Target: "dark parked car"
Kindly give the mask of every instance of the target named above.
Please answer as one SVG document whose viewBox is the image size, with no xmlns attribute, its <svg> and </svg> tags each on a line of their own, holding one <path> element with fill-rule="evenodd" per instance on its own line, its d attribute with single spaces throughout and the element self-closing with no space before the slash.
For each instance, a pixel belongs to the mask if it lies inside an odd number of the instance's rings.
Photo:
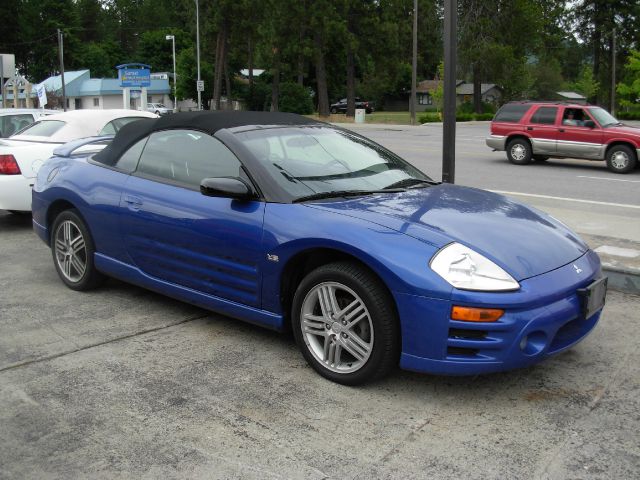
<svg viewBox="0 0 640 480">
<path fill-rule="evenodd" d="M 534 161 L 544 161 L 549 158 L 575 158 L 605 161 L 610 171 L 617 173 L 628 173 L 634 169 L 640 155 L 640 128 L 623 124 L 601 107 L 590 105 L 568 104 L 553 102 L 513 102 L 505 105 L 498 111 L 491 124 L 491 134 L 486 140 L 487 145 L 497 151 L 506 151 L 508 159 L 514 164 L 523 165 Z"/>
<path fill-rule="evenodd" d="M 359 97 L 355 97 L 355 109 L 365 109 L 367 113 L 372 113 L 374 110 L 374 106 L 373 102 L 368 101 L 364 101 Z M 347 100 L 348 99 L 344 98 L 335 103 L 331 105 L 330 110 L 332 114 L 341 113 L 346 113 L 347 109 Z"/>
</svg>

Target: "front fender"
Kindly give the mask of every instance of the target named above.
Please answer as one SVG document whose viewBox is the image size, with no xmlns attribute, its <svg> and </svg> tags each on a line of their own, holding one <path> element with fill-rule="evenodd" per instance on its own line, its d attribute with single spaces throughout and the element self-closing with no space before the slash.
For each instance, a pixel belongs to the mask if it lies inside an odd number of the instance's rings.
<svg viewBox="0 0 640 480">
<path fill-rule="evenodd" d="M 298 254 L 316 249 L 331 249 L 350 255 L 366 265 L 377 274 L 393 294 L 402 293 L 448 299 L 453 288 L 427 266 L 438 248 L 404 234 L 368 221 L 307 207 L 300 204 L 268 204 L 265 213 L 263 245 L 265 249 L 265 257 L 263 261 L 263 309 L 280 313 L 280 286 L 283 280 L 282 275 L 288 262 Z"/>
</svg>

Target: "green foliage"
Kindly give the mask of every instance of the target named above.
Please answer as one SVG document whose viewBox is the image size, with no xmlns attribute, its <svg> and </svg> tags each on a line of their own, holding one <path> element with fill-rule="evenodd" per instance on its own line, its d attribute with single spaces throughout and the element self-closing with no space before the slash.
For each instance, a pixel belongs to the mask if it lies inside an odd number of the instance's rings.
<svg viewBox="0 0 640 480">
<path fill-rule="evenodd" d="M 530 75 L 533 80 L 531 92 L 531 98 L 541 100 L 546 100 L 553 99 L 557 96 L 556 92 L 560 90 L 564 83 L 561 73 L 561 68 L 558 60 L 552 57 L 541 59 L 536 65 L 531 65 L 529 69 Z"/>
<path fill-rule="evenodd" d="M 621 120 L 640 120 L 640 108 L 634 108 L 636 109 L 632 109 L 620 111 L 616 114 L 617 118 Z"/>
<path fill-rule="evenodd" d="M 441 114 L 440 113 L 432 112 L 427 112 L 420 114 L 418 117 L 418 122 L 423 124 L 424 123 L 433 123 L 442 122 Z"/>
<path fill-rule="evenodd" d="M 474 113 L 473 108 L 473 104 L 469 102 L 465 102 L 457 107 L 457 112 L 462 113 Z M 480 104 L 482 105 L 483 113 L 493 115 L 496 111 L 496 107 L 493 103 L 483 102 Z M 482 115 L 481 113 L 476 115 Z"/>
<path fill-rule="evenodd" d="M 566 90 L 578 92 L 589 99 L 595 97 L 600 87 L 599 82 L 595 78 L 593 74 L 593 69 L 591 65 L 585 63 L 581 70 L 579 76 L 575 82 L 568 82 L 565 86 Z"/>
<path fill-rule="evenodd" d="M 283 112 L 288 112 L 302 114 L 312 114 L 314 109 L 309 90 L 306 88 L 296 83 L 291 82 L 281 83 L 280 87 L 279 110 Z"/>
<path fill-rule="evenodd" d="M 624 82 L 620 82 L 617 86 L 617 92 L 621 97 L 619 101 L 621 105 L 628 106 L 637 105 L 640 100 L 640 50 L 632 50 L 629 55 L 624 67 L 626 77 Z"/>
</svg>

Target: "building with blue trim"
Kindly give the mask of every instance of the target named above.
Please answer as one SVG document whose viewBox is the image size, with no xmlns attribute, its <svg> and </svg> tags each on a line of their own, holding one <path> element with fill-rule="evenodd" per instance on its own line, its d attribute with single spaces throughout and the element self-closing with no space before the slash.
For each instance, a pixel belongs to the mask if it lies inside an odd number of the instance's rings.
<svg viewBox="0 0 640 480">
<path fill-rule="evenodd" d="M 65 71 L 65 86 L 68 110 L 89 109 L 105 109 L 124 108 L 123 101 L 123 89 L 120 85 L 120 80 L 116 78 L 90 78 L 90 70 L 82 70 L 78 71 Z M 173 105 L 168 78 L 156 78 L 152 76 L 151 83 L 147 90 L 147 103 L 162 103 L 171 109 Z M 62 86 L 61 75 L 50 77 L 42 82 L 45 86 L 46 91 L 62 97 Z M 141 109 L 139 91 L 132 90 L 129 108 L 134 109 Z M 34 89 L 30 96 L 34 99 L 34 105 L 37 105 L 37 97 Z M 12 96 L 7 95 L 8 99 L 12 100 Z M 23 94 L 18 98 L 23 98 Z"/>
</svg>

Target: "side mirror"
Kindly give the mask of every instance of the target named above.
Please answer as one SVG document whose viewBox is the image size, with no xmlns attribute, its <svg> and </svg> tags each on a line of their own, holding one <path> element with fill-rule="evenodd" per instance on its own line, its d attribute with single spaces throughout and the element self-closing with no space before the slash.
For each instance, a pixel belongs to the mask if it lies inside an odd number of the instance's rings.
<svg viewBox="0 0 640 480">
<path fill-rule="evenodd" d="M 206 196 L 216 197 L 231 198 L 241 200 L 248 200 L 255 197 L 253 190 L 246 182 L 239 178 L 227 177 L 215 177 L 213 178 L 206 178 L 201 181 L 200 188 L 201 193 Z"/>
<path fill-rule="evenodd" d="M 592 120 L 588 120 L 584 121 L 584 126 L 590 128 L 595 128 L 596 126 L 595 122 Z"/>
</svg>

